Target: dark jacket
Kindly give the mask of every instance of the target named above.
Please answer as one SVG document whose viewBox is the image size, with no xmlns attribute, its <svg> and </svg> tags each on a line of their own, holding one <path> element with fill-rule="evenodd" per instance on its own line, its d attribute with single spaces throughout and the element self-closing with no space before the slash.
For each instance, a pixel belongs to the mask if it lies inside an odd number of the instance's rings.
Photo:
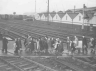
<svg viewBox="0 0 96 71">
<path fill-rule="evenodd" d="M 87 38 L 84 37 L 82 40 L 83 47 L 85 45 L 87 45 Z"/>
<path fill-rule="evenodd" d="M 96 44 L 96 40 L 94 38 L 92 42 L 92 47 L 94 48 Z"/>
<path fill-rule="evenodd" d="M 5 38 L 3 38 L 3 48 L 7 48 L 8 40 Z"/>
<path fill-rule="evenodd" d="M 3 38 L 3 36 L 0 32 L 0 40 L 4 39 Z"/>
</svg>

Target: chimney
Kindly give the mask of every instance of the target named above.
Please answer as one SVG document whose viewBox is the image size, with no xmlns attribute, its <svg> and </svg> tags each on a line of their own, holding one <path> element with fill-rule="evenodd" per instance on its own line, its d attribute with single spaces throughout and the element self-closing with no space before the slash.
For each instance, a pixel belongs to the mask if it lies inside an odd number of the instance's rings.
<svg viewBox="0 0 96 71">
<path fill-rule="evenodd" d="M 75 12 L 75 5 L 74 7 L 74 14 Z"/>
</svg>

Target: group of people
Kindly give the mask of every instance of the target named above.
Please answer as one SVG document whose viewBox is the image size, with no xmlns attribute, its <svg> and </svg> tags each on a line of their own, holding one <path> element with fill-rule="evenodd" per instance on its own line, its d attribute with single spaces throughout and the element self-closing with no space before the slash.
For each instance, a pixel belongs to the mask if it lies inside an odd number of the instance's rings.
<svg viewBox="0 0 96 71">
<path fill-rule="evenodd" d="M 78 37 L 74 36 L 74 39 L 67 37 L 67 47 L 69 51 L 71 51 L 71 53 L 76 53 L 74 52 L 78 49 L 76 48 L 79 48 L 78 53 L 87 54 L 88 54 L 88 49 L 90 49 L 90 53 L 93 54 L 95 54 L 96 46 L 96 39 L 92 37 L 88 38 L 84 36 L 83 35 L 81 39 L 78 39 Z M 81 45 L 80 43 L 81 40 Z M 80 45 L 82 46 L 79 46 Z M 72 50 L 70 50 L 70 49 L 71 49 Z"/>
<path fill-rule="evenodd" d="M 61 52 L 64 50 L 63 45 L 63 44 L 59 38 L 47 37 L 48 36 L 37 38 L 32 38 L 32 37 L 28 35 L 24 41 L 25 51 L 32 52 L 30 53 L 35 52 L 42 52 L 46 53 L 44 52 L 52 53 L 56 51 Z"/>
<path fill-rule="evenodd" d="M 78 53 L 80 53 L 87 54 L 88 52 L 88 48 L 92 49 L 91 50 L 91 53 L 95 53 L 96 43 L 96 39 L 94 38 L 90 38 L 90 39 L 84 36 L 83 35 L 81 39 L 77 39 L 79 38 L 76 36 L 71 37 L 67 37 L 67 41 L 66 42 L 67 46 L 66 46 L 64 41 L 63 41 L 59 38 L 55 38 L 47 36 L 38 38 L 33 38 L 32 36 L 28 35 L 23 41 L 25 42 L 23 43 L 22 43 L 20 38 L 16 38 L 15 41 L 14 48 L 15 46 L 14 53 L 17 54 L 18 54 L 19 51 L 22 51 L 22 46 L 23 48 L 22 44 L 24 44 L 25 50 L 25 52 L 33 53 L 36 52 L 40 52 L 54 54 L 57 52 L 62 54 L 67 48 L 68 52 L 71 52 L 71 54 L 74 54 L 79 46 L 80 47 L 80 50 L 79 48 Z M 4 37 L 0 32 L 0 40 L 2 40 L 3 44 L 2 48 L 2 52 L 8 53 L 7 52 L 7 50 L 8 46 L 7 48 L 8 40 L 7 41 L 6 37 Z M 78 45 L 80 45 L 80 40 L 82 42 L 81 47 Z"/>
<path fill-rule="evenodd" d="M 88 52 L 89 47 L 91 51 L 91 53 L 95 53 L 96 41 L 96 39 L 91 37 L 89 38 L 88 38 L 84 36 L 83 35 L 81 39 L 77 39 L 79 38 L 76 36 L 71 37 L 67 37 L 67 43 L 66 41 L 67 47 L 65 46 L 65 42 L 58 38 L 48 37 L 49 36 L 42 37 L 35 39 L 37 38 L 32 38 L 32 37 L 28 35 L 26 39 L 24 40 L 24 44 L 26 49 L 24 50 L 31 52 L 44 52 L 53 53 L 53 54 L 57 52 L 62 53 L 66 50 L 65 48 L 67 48 L 68 51 L 72 53 L 70 54 L 74 53 L 73 54 L 77 51 L 76 50 L 79 52 L 77 53 L 87 54 Z M 82 42 L 80 45 L 80 40 Z M 77 49 L 78 47 L 80 49 Z"/>
</svg>

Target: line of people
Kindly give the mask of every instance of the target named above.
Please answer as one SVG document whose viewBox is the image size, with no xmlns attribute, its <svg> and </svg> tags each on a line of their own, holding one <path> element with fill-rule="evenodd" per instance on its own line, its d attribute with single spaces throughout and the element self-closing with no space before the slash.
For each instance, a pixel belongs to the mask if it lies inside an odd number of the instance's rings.
<svg viewBox="0 0 96 71">
<path fill-rule="evenodd" d="M 54 53 L 58 52 L 62 54 L 65 50 L 65 42 L 61 41 L 59 38 L 47 37 L 48 36 L 44 37 L 42 37 L 35 39 L 37 38 L 32 38 L 32 37 L 28 35 L 25 39 L 24 41 L 25 51 L 26 52 L 34 53 L 35 52 L 41 52 L 45 53 L 46 52 L 52 54 L 56 54 Z M 94 38 L 90 38 L 90 40 L 84 36 L 83 36 L 81 40 L 77 39 L 79 38 L 75 36 L 73 37 L 67 37 L 67 43 L 66 41 L 67 45 L 67 49 L 70 53 L 71 51 L 71 54 L 74 54 L 77 49 L 78 51 L 78 53 L 87 54 L 88 52 L 88 48 L 92 49 L 91 50 L 91 53 L 94 53 L 95 51 L 96 43 L 96 39 Z M 15 50 L 16 53 L 18 53 L 18 50 L 22 48 L 22 45 L 20 39 L 21 38 L 17 39 L 16 43 L 17 47 Z M 82 44 L 80 45 L 79 41 L 82 41 Z M 79 49 L 76 48 L 80 47 L 79 48 Z"/>
<path fill-rule="evenodd" d="M 75 52 L 77 49 L 79 47 L 78 53 L 80 54 L 80 53 L 84 54 L 88 54 L 88 49 L 90 49 L 92 51 L 89 53 L 94 54 L 95 54 L 96 43 L 96 39 L 91 37 L 88 39 L 88 38 L 84 36 L 83 35 L 81 39 L 82 40 L 78 40 L 78 39 L 75 35 L 74 39 L 67 37 L 67 47 L 70 52 L 71 50 L 71 53 L 75 53 Z M 83 43 L 80 44 L 80 41 Z M 81 45 L 81 48 L 80 46 L 78 45 Z"/>
<path fill-rule="evenodd" d="M 66 47 L 65 42 L 64 42 L 60 39 L 59 38 L 55 38 L 47 36 L 38 38 L 34 38 L 29 35 L 24 39 L 25 52 L 31 52 L 29 53 L 40 52 L 54 54 L 57 52 L 61 53 L 62 54 L 66 49 L 65 50 Z M 87 54 L 88 54 L 88 49 L 90 48 L 91 49 L 91 53 L 94 53 L 95 55 L 96 40 L 95 38 L 92 38 L 88 39 L 87 37 L 83 36 L 82 35 L 82 39 L 78 39 L 78 37 L 76 36 L 72 36 L 74 37 L 67 37 L 67 43 L 66 41 L 67 47 L 68 52 L 72 52 L 70 53 L 73 54 L 77 51 L 75 50 L 78 50 L 78 53 Z M 22 50 L 22 46 L 23 48 L 22 43 L 20 38 L 16 38 L 15 41 L 14 47 L 15 47 L 14 53 L 17 54 L 18 54 L 19 51 L 21 54 Z M 8 40 L 7 41 L 6 37 L 4 37 L 0 32 L 0 41 L 1 39 L 3 43 L 2 52 L 8 53 L 7 52 L 7 50 L 8 46 L 7 48 Z M 79 41 L 82 41 L 82 44 L 80 45 Z M 78 49 L 76 48 L 81 47 Z"/>
</svg>

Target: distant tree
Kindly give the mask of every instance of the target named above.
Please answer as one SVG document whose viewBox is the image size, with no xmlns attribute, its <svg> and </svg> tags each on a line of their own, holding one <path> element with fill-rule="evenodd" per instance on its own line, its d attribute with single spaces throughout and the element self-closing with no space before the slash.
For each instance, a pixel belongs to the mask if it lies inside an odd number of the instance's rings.
<svg viewBox="0 0 96 71">
<path fill-rule="evenodd" d="M 58 13 L 63 13 L 63 11 L 58 11 Z"/>
<path fill-rule="evenodd" d="M 16 12 L 13 12 L 13 16 L 14 14 L 13 18 L 16 19 L 15 14 L 16 16 Z"/>
<path fill-rule="evenodd" d="M 73 12 L 70 10 L 68 10 L 64 12 L 71 13 Z"/>
<path fill-rule="evenodd" d="M 16 12 L 13 12 L 14 15 L 16 15 Z"/>
<path fill-rule="evenodd" d="M 53 11 L 51 12 L 55 13 L 57 12 Z"/>
</svg>

